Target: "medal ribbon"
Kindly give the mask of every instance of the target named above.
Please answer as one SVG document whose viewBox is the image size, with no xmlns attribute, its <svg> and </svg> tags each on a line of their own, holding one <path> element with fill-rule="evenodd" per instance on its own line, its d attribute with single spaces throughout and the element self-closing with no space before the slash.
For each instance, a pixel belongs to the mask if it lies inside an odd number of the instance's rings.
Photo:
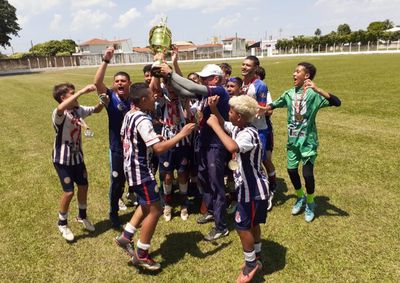
<svg viewBox="0 0 400 283">
<path fill-rule="evenodd" d="M 295 106 L 296 114 L 300 114 L 301 108 L 301 101 L 302 101 L 304 96 L 306 92 L 306 90 L 304 87 L 303 90 L 299 99 L 298 98 L 298 94 L 296 91 L 295 100 Z"/>
</svg>

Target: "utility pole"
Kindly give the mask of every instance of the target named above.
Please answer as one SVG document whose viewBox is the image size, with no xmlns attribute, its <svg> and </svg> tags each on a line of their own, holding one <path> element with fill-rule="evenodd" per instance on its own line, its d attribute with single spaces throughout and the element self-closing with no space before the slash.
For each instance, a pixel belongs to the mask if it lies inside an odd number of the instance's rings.
<svg viewBox="0 0 400 283">
<path fill-rule="evenodd" d="M 235 55 L 237 58 L 238 54 L 237 56 L 238 51 L 237 53 L 237 48 L 238 42 L 237 33 L 235 33 Z"/>
</svg>

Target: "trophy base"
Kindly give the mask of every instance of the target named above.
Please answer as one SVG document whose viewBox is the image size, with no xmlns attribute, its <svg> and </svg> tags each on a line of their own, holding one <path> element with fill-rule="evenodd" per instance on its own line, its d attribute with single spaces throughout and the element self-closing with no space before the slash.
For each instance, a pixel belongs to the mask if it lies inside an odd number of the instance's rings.
<svg viewBox="0 0 400 283">
<path fill-rule="evenodd" d="M 156 61 L 152 64 L 151 71 L 151 75 L 158 78 L 162 78 L 163 77 L 161 73 L 161 66 L 162 62 L 160 61 Z"/>
</svg>

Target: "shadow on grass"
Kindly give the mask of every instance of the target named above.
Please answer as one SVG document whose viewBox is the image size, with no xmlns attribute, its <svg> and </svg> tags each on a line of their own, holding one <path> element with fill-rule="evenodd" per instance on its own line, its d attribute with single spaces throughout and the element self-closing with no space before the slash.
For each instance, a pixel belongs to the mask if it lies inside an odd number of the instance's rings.
<svg viewBox="0 0 400 283">
<path fill-rule="evenodd" d="M 109 230 L 113 230 L 117 232 L 115 233 L 118 233 L 122 231 L 122 227 L 118 228 L 114 228 L 109 220 L 110 219 L 105 219 L 94 224 L 95 228 L 95 231 L 91 233 L 88 232 L 84 234 L 78 235 L 74 239 L 73 243 L 81 239 L 88 238 L 94 238 L 108 231 Z M 130 220 L 134 212 L 134 210 L 133 210 L 119 216 L 120 224 L 124 224 Z"/>
<path fill-rule="evenodd" d="M 334 205 L 329 202 L 330 198 L 326 196 L 316 196 L 315 199 L 316 206 L 315 209 L 315 217 L 317 218 L 323 216 L 349 216 L 349 213 L 341 209 Z"/>
<path fill-rule="evenodd" d="M 288 188 L 286 183 L 284 179 L 282 178 L 276 178 L 276 183 L 277 185 L 274 196 L 274 206 L 279 206 L 285 204 L 287 200 L 288 200 L 294 197 L 290 195 L 288 195 Z"/>
<path fill-rule="evenodd" d="M 231 244 L 231 241 L 227 242 L 219 243 L 217 241 L 212 243 L 215 247 L 213 250 L 206 252 L 202 252 L 198 246 L 198 242 L 203 241 L 203 235 L 198 231 L 191 231 L 193 232 L 176 233 L 172 233 L 167 235 L 165 240 L 160 246 L 160 248 L 153 253 L 154 255 L 161 254 L 163 259 L 160 263 L 163 269 L 169 265 L 174 264 L 178 262 L 183 259 L 186 254 L 189 254 L 194 257 L 199 258 L 205 258 L 214 254 L 218 252 L 226 247 Z"/>
<path fill-rule="evenodd" d="M 25 75 L 35 74 L 42 73 L 42 71 L 34 70 L 36 71 L 26 70 L 17 70 L 13 71 L 5 72 L 0 72 L 0 77 L 12 76 Z"/>
<path fill-rule="evenodd" d="M 283 246 L 276 242 L 262 239 L 262 252 L 261 252 L 263 268 L 255 275 L 252 282 L 265 282 L 266 280 L 265 276 L 284 269 L 286 264 L 286 258 L 287 248 Z"/>
</svg>

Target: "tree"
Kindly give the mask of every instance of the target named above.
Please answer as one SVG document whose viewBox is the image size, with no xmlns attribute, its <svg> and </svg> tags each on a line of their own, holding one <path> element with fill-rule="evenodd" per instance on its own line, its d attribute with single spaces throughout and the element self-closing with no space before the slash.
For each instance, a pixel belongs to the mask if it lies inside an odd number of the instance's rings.
<svg viewBox="0 0 400 283">
<path fill-rule="evenodd" d="M 29 51 L 35 55 L 40 56 L 55 56 L 58 54 L 66 54 L 70 55 L 75 52 L 76 43 L 73 40 L 69 39 L 64 39 L 60 41 L 56 40 L 52 40 L 42 43 L 34 45 Z"/>
<path fill-rule="evenodd" d="M 321 36 L 321 32 L 322 33 L 320 29 L 318 27 L 314 33 L 315 36 Z"/>
<path fill-rule="evenodd" d="M 337 30 L 337 34 L 340 36 L 349 35 L 351 32 L 350 26 L 349 25 L 345 23 L 346 24 L 342 24 L 338 26 Z"/>
<path fill-rule="evenodd" d="M 383 24 L 385 25 L 385 30 L 390 29 L 394 27 L 394 23 L 388 19 L 387 18 L 384 22 L 383 20 Z"/>
<path fill-rule="evenodd" d="M 387 19 L 387 20 L 380 22 L 382 21 L 378 21 L 372 22 L 368 25 L 367 31 L 370 32 L 381 32 L 391 28 L 394 26 L 393 22 Z"/>
<path fill-rule="evenodd" d="M 0 16 L 1 14 L 0 21 L 0 46 L 4 47 L 9 46 L 10 46 L 10 42 L 11 38 L 10 35 L 18 36 L 18 33 L 21 29 L 18 23 L 17 24 L 16 9 L 10 4 L 9 4 L 7 0 L 0 0 Z"/>
</svg>

